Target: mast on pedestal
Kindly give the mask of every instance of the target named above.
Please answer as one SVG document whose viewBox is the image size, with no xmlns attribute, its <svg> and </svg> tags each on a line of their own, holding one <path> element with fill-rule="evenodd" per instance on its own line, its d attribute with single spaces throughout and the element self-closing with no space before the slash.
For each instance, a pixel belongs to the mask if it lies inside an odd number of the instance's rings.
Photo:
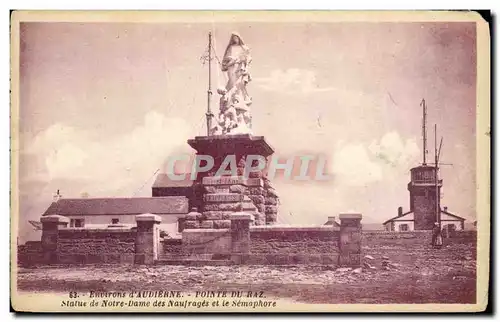
<svg viewBox="0 0 500 322">
<path fill-rule="evenodd" d="M 211 83 L 211 65 L 212 55 L 211 57 L 212 51 L 212 34 L 213 33 L 209 32 L 208 37 L 208 80 L 207 101 L 207 110 L 206 114 L 207 130 L 207 136 L 210 136 L 210 131 L 212 127 L 212 119 L 214 115 L 211 110 L 211 98 L 212 94 Z"/>
<path fill-rule="evenodd" d="M 440 205 L 439 183 L 439 171 L 438 173 L 439 167 L 438 168 L 439 163 L 439 159 L 442 145 L 443 138 L 441 136 L 440 145 L 439 143 L 439 148 L 438 150 L 437 141 L 437 126 L 436 123 L 434 129 L 435 139 L 435 187 L 436 197 L 435 195 L 436 200 L 435 207 L 436 217 L 436 221 L 439 225 L 441 227 Z"/>
<path fill-rule="evenodd" d="M 423 98 L 420 105 L 423 107 L 423 121 L 422 126 L 423 146 L 423 161 L 422 165 L 426 165 L 426 155 L 428 151 L 427 150 L 427 144 L 426 125 L 426 119 L 427 113 L 426 109 L 427 109 L 425 101 Z"/>
</svg>

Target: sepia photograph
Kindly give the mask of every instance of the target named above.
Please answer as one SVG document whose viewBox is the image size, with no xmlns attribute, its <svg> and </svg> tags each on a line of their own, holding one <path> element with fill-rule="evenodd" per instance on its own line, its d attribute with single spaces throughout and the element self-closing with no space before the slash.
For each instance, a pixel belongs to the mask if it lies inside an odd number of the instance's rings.
<svg viewBox="0 0 500 322">
<path fill-rule="evenodd" d="M 443 11 L 342 12 L 330 11 L 79 11 L 13 11 L 11 21 L 11 306 L 19 312 L 481 312 L 488 303 L 490 228 L 490 34 L 488 22 L 475 12 Z"/>
</svg>

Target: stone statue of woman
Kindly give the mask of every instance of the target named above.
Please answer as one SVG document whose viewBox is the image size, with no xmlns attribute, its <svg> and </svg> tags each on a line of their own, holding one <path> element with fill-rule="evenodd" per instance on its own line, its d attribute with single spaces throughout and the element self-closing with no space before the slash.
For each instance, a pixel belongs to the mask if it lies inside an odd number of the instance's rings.
<svg viewBox="0 0 500 322">
<path fill-rule="evenodd" d="M 241 37 L 236 33 L 232 33 L 221 63 L 221 70 L 227 73 L 227 83 L 224 89 L 218 89 L 218 93 L 221 95 L 220 106 L 220 110 L 216 134 L 232 134 L 251 133 L 251 119 L 250 112 L 251 98 L 247 92 L 246 86 L 251 79 L 249 72 L 249 66 L 252 60 L 249 49 L 244 43 Z"/>
</svg>

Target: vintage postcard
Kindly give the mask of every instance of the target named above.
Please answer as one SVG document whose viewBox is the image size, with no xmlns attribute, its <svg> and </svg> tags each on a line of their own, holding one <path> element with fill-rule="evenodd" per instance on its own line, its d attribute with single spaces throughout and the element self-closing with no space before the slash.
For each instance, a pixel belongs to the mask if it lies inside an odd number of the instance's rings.
<svg viewBox="0 0 500 322">
<path fill-rule="evenodd" d="M 11 18 L 12 118 L 11 305 L 16 312 L 448 312 L 480 312 L 488 305 L 490 226 L 490 39 L 488 23 L 476 12 L 387 12 L 281 11 L 73 12 L 15 11 Z"/>
</svg>

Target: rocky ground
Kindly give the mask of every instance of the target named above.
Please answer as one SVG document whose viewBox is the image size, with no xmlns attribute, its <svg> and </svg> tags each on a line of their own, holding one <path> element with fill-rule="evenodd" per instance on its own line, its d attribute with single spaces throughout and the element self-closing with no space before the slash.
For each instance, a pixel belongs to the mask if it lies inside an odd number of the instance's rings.
<svg viewBox="0 0 500 322">
<path fill-rule="evenodd" d="M 63 266 L 21 268 L 18 274 L 18 289 L 26 291 L 116 291 L 149 290 L 174 290 L 193 291 L 197 290 L 256 291 L 263 291 L 269 296 L 310 303 L 475 303 L 476 293 L 476 270 L 475 249 L 466 245 L 459 244 L 447 246 L 439 250 L 423 249 L 411 249 L 404 253 L 392 253 L 390 249 L 382 250 L 365 250 L 362 268 L 353 269 L 328 266 L 224 266 L 220 267 L 152 266 L 113 266 L 109 265 Z"/>
</svg>

